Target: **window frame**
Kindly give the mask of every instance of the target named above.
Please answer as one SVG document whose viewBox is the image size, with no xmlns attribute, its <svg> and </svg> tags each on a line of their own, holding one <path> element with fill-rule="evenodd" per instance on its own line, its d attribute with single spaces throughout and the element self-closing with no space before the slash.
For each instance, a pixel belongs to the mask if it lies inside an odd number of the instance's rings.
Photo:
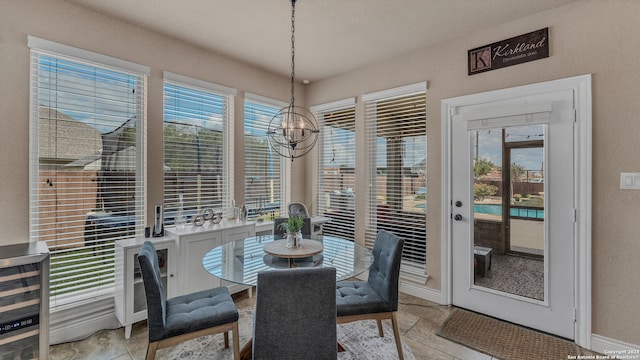
<svg viewBox="0 0 640 360">
<path fill-rule="evenodd" d="M 331 194 L 328 194 L 326 190 L 332 183 L 325 179 L 325 150 L 329 140 L 325 132 L 327 128 L 326 118 L 334 112 L 353 112 L 352 122 L 353 128 L 352 144 L 346 138 L 347 146 L 353 146 L 353 154 L 350 154 L 354 162 L 353 171 L 353 185 L 352 190 L 356 190 L 356 169 L 357 165 L 355 162 L 357 148 L 355 146 L 355 142 L 359 134 L 356 129 L 356 101 L 355 97 L 351 97 L 344 99 L 314 106 L 309 109 L 315 115 L 319 122 L 320 134 L 318 141 L 318 151 L 316 187 L 315 196 L 317 200 L 315 203 L 315 213 L 318 215 L 332 217 L 326 213 L 327 207 L 327 195 L 329 195 L 329 204 L 331 207 Z M 334 198 L 334 203 L 337 201 L 339 209 L 344 212 L 343 216 L 339 216 L 323 226 L 323 232 L 329 234 L 339 236 L 354 241 L 356 240 L 356 217 L 358 212 L 355 203 L 355 193 L 352 198 L 344 189 L 339 189 L 343 194 Z M 348 116 L 338 118 L 337 120 L 348 120 Z M 351 216 L 347 215 L 351 212 Z"/>
<path fill-rule="evenodd" d="M 224 217 L 229 217 L 234 213 L 231 207 L 234 191 L 234 106 L 237 90 L 233 88 L 205 81 L 166 71 L 163 71 L 163 139 L 166 121 L 167 99 L 166 85 L 183 88 L 221 97 L 225 108 L 222 118 L 222 149 L 223 153 L 221 157 L 223 171 L 221 193 L 221 201 L 220 208 L 211 209 L 215 212 L 221 211 Z M 165 211 L 164 220 L 166 225 L 172 225 L 173 221 L 166 216 L 173 210 L 168 206 L 165 173 L 163 168 L 163 207 Z M 186 211 L 187 217 L 196 215 L 211 207 L 207 206 L 192 212 Z M 165 163 L 165 157 L 166 145 L 163 141 L 163 167 Z"/>
<path fill-rule="evenodd" d="M 93 81 L 105 80 L 105 74 L 114 74 L 135 79 L 134 97 L 135 115 L 110 133 L 114 133 L 135 117 L 135 172 L 133 210 L 133 235 L 117 232 L 115 237 L 142 236 L 144 227 L 146 196 L 146 109 L 147 79 L 150 73 L 150 68 L 146 66 L 39 38 L 28 35 L 27 44 L 30 49 L 30 107 L 29 111 L 30 123 L 29 158 L 29 200 L 30 242 L 40 241 L 41 236 L 46 236 L 46 229 L 41 228 L 39 207 L 41 198 L 40 159 L 40 82 L 41 61 L 46 57 L 67 64 L 78 66 L 76 71 L 84 67 L 93 68 L 104 75 L 94 75 Z M 76 275 L 72 269 L 58 271 L 67 284 L 60 287 L 60 293 L 56 294 L 56 269 L 63 269 L 74 260 L 67 255 L 71 250 L 50 248 L 52 267 L 50 274 L 50 302 L 52 309 L 71 303 L 92 299 L 113 293 L 115 281 L 115 260 L 109 271 L 109 266 L 102 270 L 102 266 L 89 262 L 83 265 L 90 265 L 95 271 L 90 279 L 96 282 L 96 286 L 81 286 L 82 279 Z M 87 218 L 85 218 L 81 230 L 78 224 L 74 233 L 82 233 L 71 238 L 64 238 L 59 241 L 82 241 L 82 246 L 73 249 L 90 247 L 92 256 L 100 252 L 109 264 L 108 258 L 115 257 L 115 248 L 109 252 L 108 247 L 103 251 L 97 246 L 87 244 Z M 79 192 L 72 191 L 73 196 L 70 200 L 84 199 L 85 194 L 94 194 L 83 186 Z M 56 220 L 55 224 L 62 224 L 63 228 L 71 228 L 77 220 L 62 222 Z M 57 105 L 54 110 L 58 120 L 58 114 L 65 115 Z M 95 132 L 101 134 L 101 148 L 105 139 L 102 132 L 95 128 Z M 95 105 L 91 108 L 97 115 L 97 111 L 105 109 Z M 59 267 L 55 266 L 54 258 L 60 257 Z M 82 89 L 81 83 L 67 83 Z M 75 287 L 77 289 L 66 292 L 64 288 Z M 99 101 L 106 96 L 102 93 L 103 97 L 93 97 Z M 92 207 L 97 210 L 97 199 Z M 80 79 L 79 71 L 73 75 Z M 55 124 L 57 140 L 59 130 Z M 80 158 L 75 163 L 88 160 Z M 57 175 L 57 166 L 49 164 L 54 167 Z M 70 117 L 81 124 L 80 120 Z M 97 188 L 94 196 L 98 197 Z M 66 111 L 72 111 L 70 106 Z M 87 268 L 83 267 L 85 275 Z M 56 209 L 56 213 L 63 210 Z M 55 96 L 57 102 L 59 95 Z"/>
<path fill-rule="evenodd" d="M 365 112 L 366 146 L 368 156 L 367 163 L 369 182 L 369 190 L 365 232 L 365 243 L 368 247 L 372 247 L 379 224 L 379 219 L 384 218 L 384 214 L 380 214 L 377 203 L 378 193 L 376 184 L 378 172 L 377 162 L 378 150 L 378 122 L 377 105 L 386 102 L 393 102 L 398 99 L 409 98 L 413 96 L 425 96 L 425 102 L 424 114 L 425 120 L 424 134 L 425 140 L 425 153 L 424 167 L 425 175 L 427 162 L 426 147 L 427 136 L 426 125 L 426 108 L 427 86 L 426 81 L 414 84 L 362 95 Z M 426 281 L 426 210 L 424 216 L 424 229 L 415 228 L 418 233 L 425 231 L 424 239 L 419 239 L 417 245 L 413 246 L 405 241 L 405 248 L 403 253 L 402 268 L 403 277 L 420 282 Z M 401 201 L 402 210 L 390 210 L 393 217 L 393 211 L 404 212 L 404 165 L 403 163 L 400 169 L 400 192 L 397 200 Z M 424 256 L 424 262 L 410 260 L 415 252 L 415 248 L 424 247 L 424 254 L 418 253 Z M 401 158 L 404 164 L 405 158 L 403 144 L 402 150 L 398 147 L 395 151 Z M 426 209 L 426 194 L 427 186 L 425 183 L 425 211 Z M 405 223 L 403 229 L 407 227 Z M 404 219 L 405 222 L 410 220 Z"/>
<path fill-rule="evenodd" d="M 279 181 L 280 185 L 279 191 L 280 195 L 280 202 L 279 213 L 280 217 L 288 217 L 288 205 L 291 200 L 291 161 L 281 156 L 274 152 L 274 156 L 278 156 L 280 159 L 279 173 L 280 177 Z M 270 107 L 274 111 L 274 115 L 278 113 L 282 108 L 286 108 L 289 104 L 283 101 L 278 100 L 248 92 L 245 92 L 243 106 L 244 112 L 243 127 L 244 131 L 243 134 L 245 141 L 248 135 L 246 134 L 247 128 L 247 103 L 253 103 L 262 106 Z M 250 219 L 257 216 L 253 213 L 257 205 L 247 201 L 247 192 L 246 190 L 248 186 L 246 172 L 247 174 L 246 147 L 246 140 L 243 151 L 244 157 L 244 182 L 245 180 L 244 203 L 251 212 Z M 268 137 L 265 130 L 264 138 Z M 265 129 L 268 127 L 268 122 L 265 127 Z"/>
</svg>

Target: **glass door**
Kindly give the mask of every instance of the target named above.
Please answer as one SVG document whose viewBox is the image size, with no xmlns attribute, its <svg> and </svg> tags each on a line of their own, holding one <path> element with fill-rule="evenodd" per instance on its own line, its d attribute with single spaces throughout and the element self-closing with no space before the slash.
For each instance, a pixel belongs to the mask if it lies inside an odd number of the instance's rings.
<svg viewBox="0 0 640 360">
<path fill-rule="evenodd" d="M 542 301 L 544 300 L 545 269 L 544 176 L 544 147 L 545 125 L 503 127 L 472 132 L 473 140 L 473 184 L 474 254 L 474 285 Z"/>
</svg>

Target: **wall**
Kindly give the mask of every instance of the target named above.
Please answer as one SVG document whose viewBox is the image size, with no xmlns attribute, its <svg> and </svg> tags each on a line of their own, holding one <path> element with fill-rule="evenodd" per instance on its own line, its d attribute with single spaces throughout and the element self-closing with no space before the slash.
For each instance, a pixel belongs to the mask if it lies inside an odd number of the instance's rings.
<svg viewBox="0 0 640 360">
<path fill-rule="evenodd" d="M 149 66 L 152 70 L 148 80 L 147 104 L 148 118 L 148 191 L 147 213 L 152 215 L 154 204 L 162 203 L 162 71 L 167 71 L 238 89 L 238 95 L 235 100 L 235 197 L 240 204 L 244 195 L 242 150 L 243 142 L 243 97 L 245 91 L 285 101 L 290 97 L 289 79 L 233 60 L 89 10 L 60 0 L 0 0 L 0 103 L 0 123 L 3 129 L 0 138 L 0 226 L 3 230 L 0 245 L 27 242 L 29 233 L 29 170 L 28 166 L 29 146 L 29 51 L 26 37 L 30 35 Z M 294 182 L 292 186 L 293 198 L 299 198 L 304 189 L 304 182 Z M 302 178 L 304 169 L 300 162 L 293 164 L 293 177 Z M 295 97 L 304 98 L 304 88 L 299 86 Z"/>
<path fill-rule="evenodd" d="M 640 205 L 640 191 L 619 190 L 619 172 L 640 172 L 640 143 L 637 139 L 640 132 L 640 95 L 638 59 L 640 24 L 637 20 L 640 9 L 640 2 L 628 0 L 583 0 L 553 10 L 516 20 L 510 18 L 505 24 L 474 33 L 462 38 L 366 67 L 309 85 L 306 100 L 308 106 L 319 104 L 422 81 L 428 81 L 427 101 L 428 157 L 427 271 L 430 277 L 427 287 L 440 290 L 441 196 L 441 99 L 591 73 L 593 77 L 593 145 L 592 298 L 592 330 L 594 334 L 633 344 L 640 344 L 640 313 L 635 311 L 640 297 L 640 278 L 638 271 L 640 248 L 640 223 L 637 219 Z M 549 26 L 550 36 L 550 58 L 471 76 L 467 75 L 466 56 L 469 49 L 536 30 Z M 362 103 L 358 97 L 356 131 L 364 131 Z M 314 164 L 308 163 L 307 176 L 312 180 L 317 172 Z M 314 200 L 314 192 L 312 188 L 305 196 L 308 203 Z M 366 191 L 366 184 L 360 182 L 355 190 Z M 365 159 L 361 151 L 356 153 L 357 162 Z M 357 177 L 364 178 L 366 173 L 357 173 Z M 362 216 L 356 223 L 365 223 Z"/>
<path fill-rule="evenodd" d="M 640 2 L 629 0 L 583 0 L 558 9 L 516 20 L 446 43 L 306 86 L 295 97 L 305 99 L 308 106 L 426 80 L 429 84 L 427 109 L 428 119 L 428 199 L 430 211 L 427 219 L 428 272 L 431 277 L 427 287 L 440 289 L 440 180 L 441 164 L 440 101 L 446 98 L 590 73 L 593 74 L 593 285 L 593 333 L 639 345 L 640 334 L 637 330 L 640 314 L 635 311 L 640 294 L 638 266 L 640 222 L 636 220 L 640 201 L 640 192 L 619 190 L 619 172 L 640 171 L 640 144 L 637 140 L 640 129 L 640 86 L 640 72 L 637 67 Z M 244 91 L 285 100 L 290 96 L 288 79 L 93 12 L 59 0 L 0 0 L 0 154 L 0 225 L 3 230 L 0 245 L 28 242 L 29 51 L 26 45 L 27 34 L 151 66 L 152 72 L 148 82 L 149 155 L 148 179 L 161 179 L 162 163 L 155 154 L 161 154 L 162 88 L 162 71 L 165 70 L 236 88 L 239 92 L 236 102 L 236 152 L 241 154 L 242 123 L 242 95 Z M 469 49 L 538 29 L 550 27 L 551 58 L 467 77 L 465 52 Z M 304 181 L 294 181 L 293 200 L 303 199 L 310 205 L 314 199 L 313 188 Z M 312 157 L 305 159 L 307 167 L 303 173 L 300 162 L 294 162 L 294 178 L 315 179 L 316 169 Z M 162 200 L 162 181 L 149 181 L 149 209 Z M 358 114 L 357 132 L 364 132 L 362 103 L 359 98 L 355 108 Z M 242 184 L 241 158 L 236 160 L 236 184 Z M 364 149 L 364 140 L 357 139 L 357 149 Z M 365 159 L 361 151 L 356 154 L 358 163 Z"/>
</svg>

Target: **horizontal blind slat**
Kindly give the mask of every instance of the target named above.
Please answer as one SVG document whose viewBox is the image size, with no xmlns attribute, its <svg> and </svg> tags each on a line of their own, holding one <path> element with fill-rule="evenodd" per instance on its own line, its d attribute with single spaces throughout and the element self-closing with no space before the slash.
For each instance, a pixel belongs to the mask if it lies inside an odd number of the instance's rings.
<svg viewBox="0 0 640 360">
<path fill-rule="evenodd" d="M 144 192 L 143 179 L 134 169 L 144 169 L 146 165 L 137 144 L 143 120 L 146 76 L 143 74 L 35 49 L 31 50 L 31 85 L 32 133 L 37 135 L 30 138 L 37 150 L 30 159 L 32 168 L 37 170 L 37 176 L 33 177 L 30 186 L 30 236 L 33 241 L 45 241 L 50 248 L 51 258 L 50 291 L 54 305 L 65 294 L 81 293 L 90 296 L 106 286 L 113 286 L 114 263 L 113 242 L 142 233 L 144 208 L 142 201 Z"/>
<path fill-rule="evenodd" d="M 229 110 L 233 95 L 220 93 L 210 89 L 165 80 L 164 86 L 163 105 L 164 174 L 163 179 L 164 198 L 163 202 L 165 226 L 174 224 L 175 216 L 179 206 L 179 201 L 181 194 L 186 217 L 191 217 L 207 208 L 220 212 L 227 204 L 227 178 L 229 170 L 225 162 L 225 156 L 229 156 L 225 147 L 226 139 L 229 135 L 226 130 L 230 115 Z"/>
<path fill-rule="evenodd" d="M 377 99 L 365 102 L 365 119 L 369 152 L 371 182 L 365 240 L 366 245 L 372 247 L 378 230 L 385 229 L 405 239 L 402 263 L 415 263 L 424 270 L 426 255 L 426 180 L 426 91 L 387 99 Z"/>
<path fill-rule="evenodd" d="M 332 221 L 323 226 L 323 233 L 349 239 L 355 241 L 355 192 L 355 155 L 356 151 L 355 144 L 355 105 L 337 110 L 326 110 L 319 113 L 321 131 L 319 140 L 318 187 L 316 210 L 318 214 L 330 217 Z"/>
</svg>

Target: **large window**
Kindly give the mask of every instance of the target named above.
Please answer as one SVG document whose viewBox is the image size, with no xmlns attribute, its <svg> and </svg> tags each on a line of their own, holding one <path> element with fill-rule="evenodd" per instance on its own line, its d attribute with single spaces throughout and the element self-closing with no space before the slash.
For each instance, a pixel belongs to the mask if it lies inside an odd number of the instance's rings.
<svg viewBox="0 0 640 360">
<path fill-rule="evenodd" d="M 52 306 L 113 291 L 114 277 L 114 241 L 142 234 L 144 225 L 144 98 L 145 84 L 148 68 L 116 59 L 35 38 L 29 37 L 31 52 L 31 78 L 30 197 L 30 241 L 46 241 L 51 253 L 50 291 Z"/>
<path fill-rule="evenodd" d="M 215 211 L 229 211 L 233 189 L 233 142 L 232 122 L 234 89 L 178 75 L 164 72 L 164 126 L 163 130 L 164 152 L 164 210 L 165 224 L 173 224 L 181 197 L 185 214 L 188 218 L 209 208 Z"/>
<path fill-rule="evenodd" d="M 355 160 L 356 148 L 355 141 L 356 137 L 355 126 L 355 99 L 346 100 L 318 106 L 311 108 L 317 115 L 321 130 L 319 142 L 318 179 L 316 209 L 316 214 L 329 217 L 333 220 L 323 226 L 323 233 L 349 239 L 355 240 Z"/>
<path fill-rule="evenodd" d="M 244 201 L 248 209 L 250 218 L 261 216 L 265 218 L 287 216 L 286 207 L 288 203 L 290 186 L 287 185 L 289 170 L 289 161 L 273 151 L 269 145 L 267 137 L 268 124 L 281 108 L 285 107 L 289 104 L 248 93 L 246 93 L 244 108 L 244 163 L 245 185 L 245 197 Z"/>
<path fill-rule="evenodd" d="M 424 268 L 426 256 L 426 196 L 427 192 L 426 173 L 426 83 L 421 83 L 405 87 L 364 95 L 366 125 L 368 142 L 370 175 L 369 214 L 364 239 L 369 247 L 373 244 L 377 230 L 384 229 L 390 231 L 405 239 L 403 258 L 403 271 L 424 275 Z"/>
</svg>

